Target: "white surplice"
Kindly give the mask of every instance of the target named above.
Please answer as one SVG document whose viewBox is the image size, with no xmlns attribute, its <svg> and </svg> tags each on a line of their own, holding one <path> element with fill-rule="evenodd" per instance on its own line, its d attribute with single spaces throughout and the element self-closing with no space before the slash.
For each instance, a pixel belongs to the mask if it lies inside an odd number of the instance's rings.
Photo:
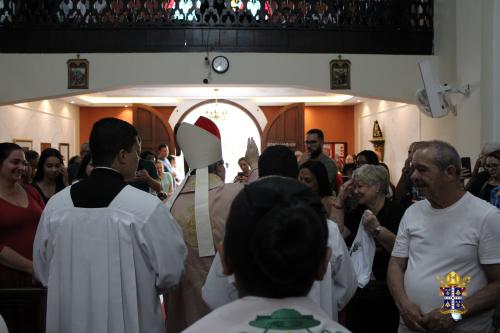
<svg viewBox="0 0 500 333">
<path fill-rule="evenodd" d="M 107 208 L 75 208 L 68 187 L 51 198 L 44 211 L 35 237 L 33 258 L 35 275 L 48 289 L 47 312 L 47 333 L 74 333 L 135 332 L 166 332 L 162 318 L 159 295 L 163 291 L 177 284 L 182 274 L 187 251 L 179 227 L 165 206 L 156 198 L 130 186 L 125 186 Z"/>
<path fill-rule="evenodd" d="M 324 277 L 321 281 L 315 281 L 311 290 L 308 296 L 328 314 L 334 320 L 338 320 L 338 313 L 349 301 L 357 290 L 357 279 L 348 250 L 336 224 L 330 220 L 327 220 L 328 230 L 329 230 L 328 245 L 333 252 Z M 205 302 L 213 309 L 221 306 L 237 299 L 238 293 L 234 284 L 234 276 L 224 276 L 220 255 L 217 253 L 202 290 L 202 296 Z"/>
<path fill-rule="evenodd" d="M 215 310 L 185 330 L 184 333 L 196 333 L 215 332 L 219 333 L 228 332 L 235 332 L 260 333 L 264 332 L 273 333 L 283 332 L 338 333 L 350 333 L 347 329 L 335 322 L 314 302 L 308 297 L 299 297 L 279 299 L 274 299 L 248 296 L 225 305 Z"/>
</svg>

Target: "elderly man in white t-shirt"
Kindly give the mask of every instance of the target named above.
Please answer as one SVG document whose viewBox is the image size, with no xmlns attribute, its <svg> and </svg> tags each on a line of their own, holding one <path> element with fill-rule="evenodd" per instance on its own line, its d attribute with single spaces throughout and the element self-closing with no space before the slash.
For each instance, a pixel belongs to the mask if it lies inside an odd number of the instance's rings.
<svg viewBox="0 0 500 333">
<path fill-rule="evenodd" d="M 401 222 L 388 269 L 388 282 L 390 290 L 401 314 L 399 332 L 492 332 L 492 315 L 500 285 L 500 210 L 464 191 L 460 178 L 460 157 L 452 145 L 439 141 L 423 142 L 413 155 L 411 178 L 418 190 L 427 199 L 415 203 L 408 208 Z M 441 313 L 444 298 L 440 294 L 440 283 L 436 277 L 443 278 L 452 271 L 458 273 L 462 278 L 468 275 L 471 279 L 467 286 L 463 304 L 468 311 L 461 316 Z"/>
</svg>

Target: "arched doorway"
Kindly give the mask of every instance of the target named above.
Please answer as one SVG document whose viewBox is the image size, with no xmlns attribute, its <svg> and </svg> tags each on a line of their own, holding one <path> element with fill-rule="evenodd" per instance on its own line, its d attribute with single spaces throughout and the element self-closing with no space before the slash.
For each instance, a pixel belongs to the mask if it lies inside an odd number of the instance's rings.
<svg viewBox="0 0 500 333">
<path fill-rule="evenodd" d="M 245 155 L 248 137 L 253 137 L 258 147 L 261 147 L 261 131 L 255 119 L 248 110 L 233 102 L 224 100 L 209 100 L 193 106 L 184 114 L 180 120 L 192 124 L 197 120 L 199 116 L 204 116 L 214 121 L 217 125 L 221 133 L 222 149 L 223 157 L 226 164 L 226 182 L 232 182 L 234 178 L 240 170 L 237 162 L 239 158 Z M 178 167 L 181 163 L 177 163 Z"/>
</svg>

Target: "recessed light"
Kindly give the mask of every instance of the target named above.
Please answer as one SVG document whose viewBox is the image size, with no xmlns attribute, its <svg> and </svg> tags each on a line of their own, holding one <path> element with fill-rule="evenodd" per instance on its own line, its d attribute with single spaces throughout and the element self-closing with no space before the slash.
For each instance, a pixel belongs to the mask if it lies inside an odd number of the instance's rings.
<svg viewBox="0 0 500 333">
<path fill-rule="evenodd" d="M 124 105 L 124 107 L 128 107 L 128 105 Z"/>
<path fill-rule="evenodd" d="M 358 99 L 358 100 L 355 101 L 358 102 L 358 103 L 362 101 Z"/>
<path fill-rule="evenodd" d="M 74 101 L 69 102 L 72 104 L 73 104 L 76 102 Z"/>
</svg>

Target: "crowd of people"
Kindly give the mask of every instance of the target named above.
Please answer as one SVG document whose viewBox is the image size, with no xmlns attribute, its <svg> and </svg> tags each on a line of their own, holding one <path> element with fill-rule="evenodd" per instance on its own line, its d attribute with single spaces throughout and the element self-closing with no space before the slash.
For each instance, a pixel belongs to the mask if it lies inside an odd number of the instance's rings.
<svg viewBox="0 0 500 333">
<path fill-rule="evenodd" d="M 295 152 L 281 145 L 267 147 L 260 155 L 253 139 L 249 138 L 245 156 L 237 160 L 242 172 L 227 184 L 219 130 L 211 120 L 201 117 L 193 124 L 181 123 L 175 137 L 189 168 L 185 177 L 177 174 L 175 156 L 169 155 L 169 145 L 159 144 L 157 152 L 141 151 L 140 135 L 132 125 L 114 118 L 104 118 L 94 124 L 88 141 L 66 169 L 60 152 L 50 148 L 39 153 L 24 150 L 14 143 L 0 143 L 0 288 L 47 288 L 46 332 L 260 332 L 285 330 L 292 332 L 495 332 L 500 320 L 500 144 L 486 144 L 470 174 L 462 168 L 460 156 L 452 145 L 441 141 L 413 142 L 396 187 L 390 181 L 389 169 L 375 151 L 365 150 L 337 162 L 323 153 L 324 133 L 318 128 L 306 132 L 305 152 Z M 4 326 L 0 312 L 0 330 Z"/>
</svg>

